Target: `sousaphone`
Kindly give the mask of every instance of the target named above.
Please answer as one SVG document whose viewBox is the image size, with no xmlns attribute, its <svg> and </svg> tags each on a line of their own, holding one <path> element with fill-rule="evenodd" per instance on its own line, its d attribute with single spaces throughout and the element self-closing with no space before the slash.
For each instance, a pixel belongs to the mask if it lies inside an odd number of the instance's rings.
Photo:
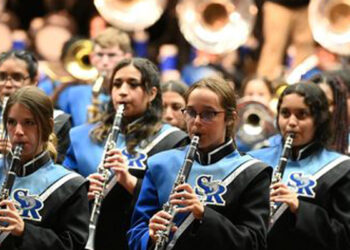
<svg viewBox="0 0 350 250">
<path fill-rule="evenodd" d="M 123 30 L 127 31 L 131 31 L 142 30 L 147 28 L 154 24 L 160 17 L 164 11 L 168 0 L 93 0 L 96 8 L 100 14 L 107 22 L 116 27 Z"/>
<path fill-rule="evenodd" d="M 219 54 L 235 50 L 241 45 L 245 43 L 252 30 L 258 10 L 253 0 L 180 0 L 176 8 L 179 21 L 180 30 L 191 45 L 198 49 L 214 54 Z"/>
<path fill-rule="evenodd" d="M 309 11 L 309 21 L 313 36 L 316 41 L 325 48 L 334 53 L 341 55 L 350 55 L 350 0 L 311 0 L 308 11 Z"/>
</svg>

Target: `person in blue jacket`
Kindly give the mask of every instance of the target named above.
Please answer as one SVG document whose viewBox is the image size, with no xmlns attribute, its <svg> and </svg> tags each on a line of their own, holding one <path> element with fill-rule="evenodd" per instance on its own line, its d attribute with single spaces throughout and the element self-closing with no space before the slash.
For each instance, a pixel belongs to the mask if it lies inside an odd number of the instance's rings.
<svg viewBox="0 0 350 250">
<path fill-rule="evenodd" d="M 0 162 L 0 182 L 1 186 L 0 215 L 0 249 L 9 250 L 40 249 L 75 250 L 84 248 L 88 237 L 88 228 L 89 212 L 87 195 L 88 187 L 86 180 L 74 172 L 68 170 L 62 166 L 54 163 L 52 159 L 57 153 L 51 141 L 54 136 L 53 131 L 53 105 L 50 99 L 44 92 L 33 86 L 27 86 L 21 88 L 11 95 L 3 114 L 5 129 L 8 135 L 8 139 L 13 147 L 12 151 L 6 154 Z M 13 152 L 17 152 L 19 145 L 23 146 L 15 168 L 11 168 L 11 159 L 15 158 Z M 15 176 L 13 185 L 10 185 L 9 168 Z M 8 188 L 9 193 L 5 192 Z"/>
<path fill-rule="evenodd" d="M 103 78 L 103 83 L 100 89 L 94 90 L 96 81 L 90 84 L 75 81 L 63 84 L 56 88 L 53 97 L 58 107 L 72 116 L 72 126 L 78 126 L 96 118 L 100 112 L 104 110 L 106 105 L 109 101 L 110 97 L 108 91 L 108 80 L 116 64 L 121 60 L 132 56 L 132 51 L 131 42 L 128 34 L 116 28 L 109 27 L 92 39 L 93 45 L 93 49 L 89 57 L 92 65 L 97 69 L 99 76 Z M 66 45 L 67 49 L 77 41 L 72 40 L 71 43 Z M 88 110 L 97 110 L 92 112 Z"/>
<path fill-rule="evenodd" d="M 279 98 L 277 121 L 281 137 L 275 137 L 272 146 L 248 153 L 254 157 L 274 167 L 278 166 L 287 134 L 294 133 L 294 138 L 291 149 L 291 154 L 287 162 L 281 181 L 274 183 L 271 187 L 271 200 L 277 207 L 272 215 L 268 237 L 268 249 L 331 250 L 350 249 L 350 161 L 349 157 L 328 149 L 332 142 L 332 136 L 339 131 L 331 131 L 331 120 L 326 96 L 321 89 L 313 83 L 301 83 L 288 86 Z"/>
<path fill-rule="evenodd" d="M 197 151 L 193 159 L 193 165 L 186 183 L 177 186 L 173 194 L 169 197 L 175 180 L 184 161 L 188 147 L 175 149 L 163 152 L 153 156 L 148 161 L 148 167 L 142 186 L 141 191 L 132 216 L 132 225 L 128 233 L 129 247 L 134 250 L 139 249 L 152 249 L 156 243 L 159 233 L 165 229 L 171 218 L 175 223 L 166 249 L 245 249 L 265 249 L 269 208 L 269 189 L 271 168 L 247 155 L 243 156 L 237 151 L 234 140 L 234 125 L 236 118 L 236 101 L 234 91 L 230 83 L 220 78 L 204 78 L 190 87 L 185 96 L 186 105 L 183 111 L 190 137 L 196 135 L 200 137 Z M 161 207 L 169 200 L 172 205 L 176 205 L 177 214 L 174 218 Z"/>
<path fill-rule="evenodd" d="M 138 195 L 144 173 L 146 169 L 145 161 L 150 156 L 158 152 L 178 146 L 187 139 L 187 134 L 179 129 L 170 125 L 162 123 L 162 105 L 159 72 L 156 66 L 147 59 L 136 58 L 122 60 L 118 63 L 113 71 L 110 81 L 110 90 L 111 100 L 106 111 L 98 122 L 85 124 L 72 129 L 70 133 L 71 145 L 68 150 L 63 165 L 78 172 L 90 180 L 89 198 L 93 199 L 96 191 L 100 191 L 104 180 L 101 174 L 96 173 L 100 163 L 105 161 L 104 166 L 111 169 L 113 176 L 107 181 L 108 185 L 101 207 L 101 213 L 96 227 L 95 249 L 127 249 L 126 232 L 129 227 L 129 222 L 134 202 Z M 120 127 L 121 131 L 116 141 L 116 149 L 108 150 L 106 159 L 101 159 L 107 137 L 111 130 L 111 126 L 115 116 L 115 111 L 122 103 L 124 107 L 123 117 Z"/>
</svg>

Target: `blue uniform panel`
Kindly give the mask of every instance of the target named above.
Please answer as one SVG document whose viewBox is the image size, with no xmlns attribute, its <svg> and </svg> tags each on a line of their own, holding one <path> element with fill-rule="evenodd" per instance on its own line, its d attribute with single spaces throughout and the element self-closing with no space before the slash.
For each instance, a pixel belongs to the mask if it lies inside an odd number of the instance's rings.
<svg viewBox="0 0 350 250">
<path fill-rule="evenodd" d="M 88 118 L 87 110 L 88 106 L 92 103 L 92 85 L 76 85 L 68 87 L 62 91 L 58 99 L 57 103 L 60 109 L 64 111 L 72 116 L 72 126 L 77 126 L 83 124 L 87 122 L 87 116 Z M 103 104 L 109 101 L 109 96 L 104 94 L 100 94 L 99 99 Z"/>
<path fill-rule="evenodd" d="M 33 173 L 29 175 L 21 177 L 22 176 L 16 176 L 14 184 L 12 190 L 14 191 L 18 188 L 30 190 L 31 194 L 39 195 L 44 192 L 47 188 L 59 179 L 68 174 L 72 172 L 59 165 L 55 165 L 52 161 L 50 161 Z M 6 176 L 4 176 L 4 172 L 1 166 L 0 177 L 0 183 L 3 183 Z"/>
<path fill-rule="evenodd" d="M 82 175 L 86 177 L 90 174 L 95 173 L 100 162 L 102 157 L 104 146 L 103 144 L 98 144 L 92 141 L 90 137 L 90 132 L 97 124 L 86 124 L 73 128 L 70 133 L 71 144 L 67 152 L 66 157 L 63 163 L 66 167 L 76 171 Z M 140 152 L 134 157 L 128 154 L 125 149 L 125 137 L 123 134 L 119 133 L 117 140 L 117 148 L 121 149 L 122 153 L 128 158 L 129 162 L 129 168 L 142 169 L 146 168 L 144 163 L 148 156 Z M 159 135 L 172 127 L 168 124 L 164 124 L 158 134 Z"/>
<path fill-rule="evenodd" d="M 157 190 L 162 190 L 162 193 L 158 194 L 159 198 L 159 203 L 163 204 L 167 201 L 176 177 L 180 168 L 183 164 L 188 147 L 184 149 L 176 149 L 159 153 L 149 159 L 148 164 L 150 173 L 153 178 Z M 227 156 L 222 160 L 216 163 L 204 166 L 195 161 L 194 162 L 189 176 L 187 181 L 193 188 L 197 183 L 197 177 L 200 175 L 205 175 L 212 176 L 212 180 L 223 180 L 239 166 L 253 157 L 247 156 L 249 155 L 242 156 L 236 151 Z M 168 162 L 168 164 L 164 164 L 164 162 Z"/>
<path fill-rule="evenodd" d="M 295 173 L 301 173 L 305 176 L 312 176 L 324 167 L 324 166 L 333 161 L 341 156 L 339 153 L 322 148 L 313 154 L 312 154 L 305 158 L 296 160 L 288 159 L 287 165 L 285 169 L 282 182 L 287 184 L 290 183 L 291 174 Z M 271 140 L 271 147 L 266 148 L 258 150 L 248 152 L 249 155 L 264 162 L 274 168 L 278 165 L 282 151 L 282 147 L 283 147 L 281 138 L 273 137 Z"/>
</svg>

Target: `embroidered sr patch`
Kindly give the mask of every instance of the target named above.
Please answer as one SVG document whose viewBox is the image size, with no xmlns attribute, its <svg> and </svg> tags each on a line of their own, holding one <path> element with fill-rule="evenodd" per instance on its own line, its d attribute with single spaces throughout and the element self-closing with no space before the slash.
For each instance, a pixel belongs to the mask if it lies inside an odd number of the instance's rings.
<svg viewBox="0 0 350 250">
<path fill-rule="evenodd" d="M 291 173 L 288 179 L 288 181 L 287 185 L 292 189 L 300 196 L 308 197 L 313 198 L 315 197 L 314 187 L 317 185 L 317 181 L 313 179 L 313 177 L 309 175 L 304 175 L 304 174 L 300 172 L 295 172 L 297 173 Z"/>
<path fill-rule="evenodd" d="M 226 186 L 222 185 L 222 184 L 221 180 L 212 180 L 213 176 L 209 175 L 203 175 L 198 177 L 197 176 L 196 182 L 195 191 L 197 195 L 202 196 L 203 199 L 205 204 L 216 205 L 221 206 L 225 206 L 225 201 L 222 196 L 226 193 L 227 189 L 226 190 Z"/>
</svg>

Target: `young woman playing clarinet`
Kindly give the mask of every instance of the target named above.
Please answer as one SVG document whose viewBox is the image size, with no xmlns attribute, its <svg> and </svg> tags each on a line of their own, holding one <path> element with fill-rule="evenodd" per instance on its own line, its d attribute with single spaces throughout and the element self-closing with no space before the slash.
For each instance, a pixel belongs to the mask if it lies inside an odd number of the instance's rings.
<svg viewBox="0 0 350 250">
<path fill-rule="evenodd" d="M 37 86 L 39 77 L 38 68 L 38 62 L 34 55 L 30 51 L 22 50 L 14 50 L 12 51 L 0 53 L 0 99 L 2 103 L 1 108 L 7 105 L 5 99 L 17 90 L 24 86 L 33 85 Z M 54 131 L 57 138 L 57 144 L 56 148 L 58 153 L 56 159 L 56 163 L 62 163 L 69 144 L 69 131 L 71 127 L 70 116 L 62 111 L 54 109 Z M 8 140 L 1 140 L 4 138 L 0 138 L 0 152 L 3 153 L 12 148 L 12 147 Z"/>
<path fill-rule="evenodd" d="M 278 165 L 281 157 L 284 141 L 288 135 L 293 133 L 294 137 L 291 148 L 291 153 L 286 165 L 281 181 L 274 183 L 271 187 L 271 202 L 276 208 L 272 215 L 268 239 L 268 250 L 278 249 L 291 250 L 337 250 L 350 249 L 350 158 L 327 148 L 333 143 L 332 134 L 339 132 L 331 130 L 331 120 L 326 97 L 322 90 L 313 83 L 297 83 L 286 88 L 279 99 L 277 120 L 279 129 L 282 136 L 280 140 L 275 142 L 273 146 L 259 150 L 250 152 L 251 155 L 274 167 Z"/>
<path fill-rule="evenodd" d="M 154 246 L 158 249 L 215 249 L 223 250 L 228 249 L 264 249 L 266 245 L 266 239 L 269 210 L 269 190 L 271 169 L 261 162 L 250 157 L 240 155 L 236 148 L 233 134 L 236 115 L 236 101 L 234 91 L 231 84 L 220 78 L 204 78 L 190 87 L 185 96 L 186 104 L 183 112 L 187 125 L 187 130 L 191 138 L 199 136 L 199 143 L 196 152 L 191 159 L 186 158 L 193 163 L 186 182 L 173 185 L 180 173 L 189 147 L 175 149 L 157 154 L 148 160 L 148 167 L 133 215 L 131 228 L 128 233 L 129 247 L 133 249 L 147 249 Z M 169 204 L 176 213 L 170 213 L 168 209 L 163 209 L 163 204 Z M 174 226 L 170 227 L 171 234 L 164 236 L 170 222 L 175 222 Z M 162 243 L 160 236 L 164 238 Z"/>
<path fill-rule="evenodd" d="M 11 152 L 7 153 L 0 163 L 0 181 L 1 185 L 0 218 L 0 249 L 8 250 L 35 249 L 53 249 L 70 250 L 81 249 L 85 246 L 88 235 L 88 224 L 89 214 L 87 194 L 88 186 L 84 178 L 77 174 L 53 163 L 52 157 L 56 152 L 50 141 L 53 135 L 53 105 L 50 99 L 44 92 L 33 86 L 28 86 L 21 88 L 11 95 L 4 110 L 3 119 L 8 138 L 13 148 Z"/>
<path fill-rule="evenodd" d="M 95 192 L 100 192 L 104 182 L 108 184 L 109 188 L 105 193 L 96 227 L 94 248 L 98 250 L 118 249 L 127 250 L 126 232 L 128 228 L 135 198 L 137 198 L 146 166 L 145 162 L 149 156 L 161 151 L 175 147 L 187 139 L 187 135 L 179 129 L 162 123 L 162 103 L 160 87 L 159 71 L 155 65 L 147 59 L 134 58 L 120 61 L 115 67 L 110 80 L 110 87 L 111 101 L 108 109 L 99 122 L 79 126 L 72 129 L 70 133 L 71 145 L 67 152 L 67 156 L 63 164 L 85 176 L 90 180 L 89 198 L 94 200 Z M 112 171 L 112 177 L 107 180 L 96 172 L 101 160 L 106 139 L 111 130 L 112 122 L 119 105 L 125 105 L 121 125 L 121 131 L 116 141 L 116 148 L 108 151 L 104 166 Z"/>
</svg>

